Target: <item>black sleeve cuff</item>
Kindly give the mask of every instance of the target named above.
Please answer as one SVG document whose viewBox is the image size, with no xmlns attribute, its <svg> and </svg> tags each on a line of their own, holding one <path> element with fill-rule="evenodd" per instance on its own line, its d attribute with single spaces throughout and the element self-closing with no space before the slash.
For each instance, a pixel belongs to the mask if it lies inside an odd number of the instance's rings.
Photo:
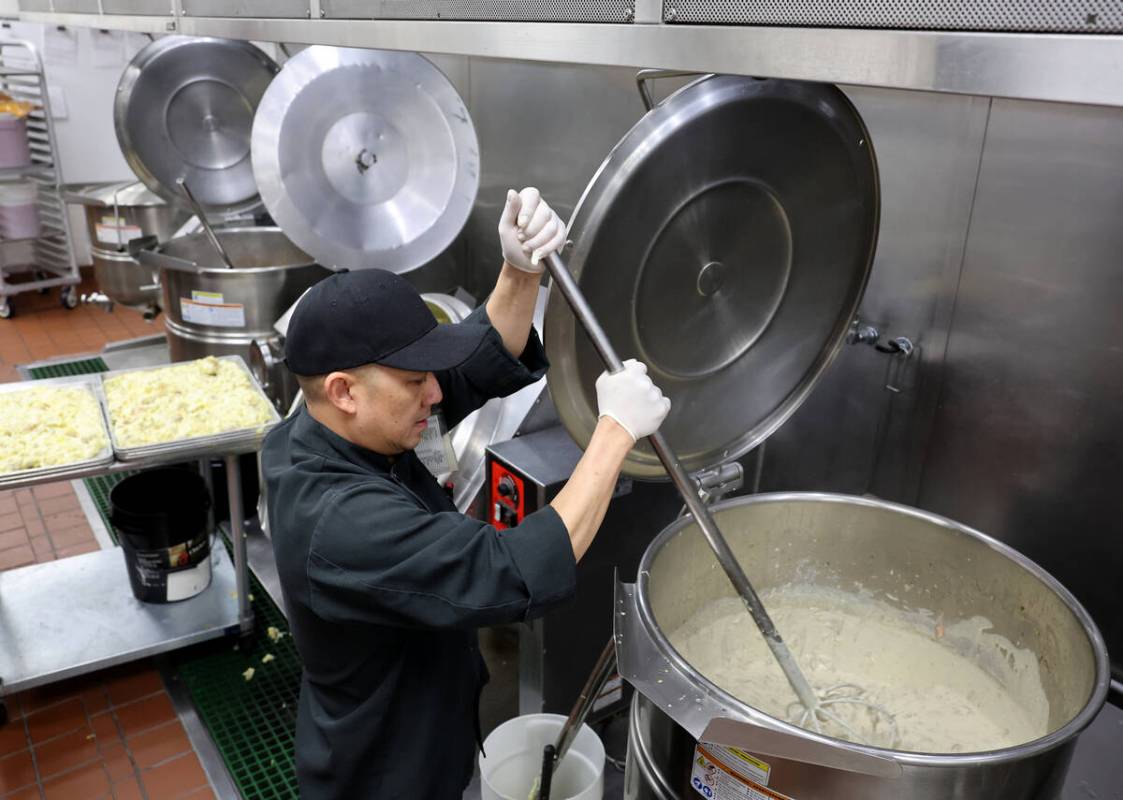
<svg viewBox="0 0 1123 800">
<path fill-rule="evenodd" d="M 541 615 L 550 606 L 573 595 L 576 587 L 576 562 L 567 528 L 555 510 L 548 506 L 528 516 L 516 527 L 499 533 L 499 540 L 509 553 L 527 587 L 528 601 L 524 619 L 529 620 Z"/>
<path fill-rule="evenodd" d="M 506 396 L 541 379 L 547 371 L 549 364 L 538 332 L 532 327 L 529 333 L 527 343 L 520 358 L 516 358 L 506 349 L 498 332 L 492 326 L 486 311 L 486 304 L 481 304 L 459 324 L 480 324 L 489 326 L 490 330 L 474 355 L 458 369 L 472 384 L 488 396 L 495 397 Z"/>
</svg>

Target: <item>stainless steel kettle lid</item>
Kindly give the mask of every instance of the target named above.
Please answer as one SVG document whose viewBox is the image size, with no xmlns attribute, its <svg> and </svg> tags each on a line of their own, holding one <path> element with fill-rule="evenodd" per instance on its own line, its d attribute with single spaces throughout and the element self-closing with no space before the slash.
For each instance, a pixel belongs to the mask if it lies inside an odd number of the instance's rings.
<svg viewBox="0 0 1123 800">
<path fill-rule="evenodd" d="M 176 182 L 182 177 L 207 211 L 219 214 L 239 214 L 259 209 L 260 201 L 250 161 L 250 136 L 255 108 L 279 67 L 262 50 L 247 42 L 215 38 L 172 35 L 160 37 L 142 49 L 127 66 L 118 86 L 113 113 L 118 141 L 130 167 L 151 190 L 168 201 L 184 207 L 188 205 Z"/>
<path fill-rule="evenodd" d="M 765 439 L 800 406 L 839 348 L 863 293 L 874 255 L 879 217 L 879 187 L 875 155 L 863 122 L 844 94 L 834 86 L 714 75 L 687 86 L 648 113 L 612 150 L 579 201 L 568 230 L 575 247 L 566 260 L 621 358 L 640 358 L 674 405 L 662 429 L 687 469 L 693 471 L 737 458 Z M 547 380 L 562 422 L 578 443 L 587 444 L 597 421 L 594 382 L 602 364 L 557 290 L 551 289 L 544 340 L 552 366 Z M 646 443 L 631 451 L 622 471 L 636 478 L 662 478 L 666 473 Z"/>
<path fill-rule="evenodd" d="M 255 116 L 252 139 L 253 166 L 263 201 L 276 222 L 292 240 L 326 266 L 355 269 L 376 267 L 401 273 L 420 267 L 440 254 L 460 232 L 474 203 L 479 181 L 479 150 L 475 130 L 464 102 L 446 77 L 426 59 L 413 53 L 312 46 L 290 59 L 266 92 Z"/>
</svg>

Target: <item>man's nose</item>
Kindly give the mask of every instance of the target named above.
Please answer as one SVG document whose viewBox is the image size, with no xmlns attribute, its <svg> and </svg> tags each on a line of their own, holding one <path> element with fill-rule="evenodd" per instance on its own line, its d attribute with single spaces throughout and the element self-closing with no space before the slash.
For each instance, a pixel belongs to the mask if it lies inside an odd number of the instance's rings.
<svg viewBox="0 0 1123 800">
<path fill-rule="evenodd" d="M 435 405 L 440 402 L 443 396 L 440 386 L 435 374 L 429 372 L 426 387 L 426 392 L 425 399 L 427 405 Z"/>
</svg>

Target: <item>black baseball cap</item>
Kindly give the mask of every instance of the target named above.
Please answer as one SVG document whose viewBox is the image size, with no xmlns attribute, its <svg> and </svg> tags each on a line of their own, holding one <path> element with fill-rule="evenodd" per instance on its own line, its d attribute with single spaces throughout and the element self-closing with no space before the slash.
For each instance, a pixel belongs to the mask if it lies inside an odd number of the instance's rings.
<svg viewBox="0 0 1123 800">
<path fill-rule="evenodd" d="M 421 372 L 449 369 L 462 363 L 477 350 L 489 330 L 488 326 L 472 324 L 439 324 L 415 288 L 401 276 L 378 268 L 335 274 L 317 283 L 299 300 L 290 320 L 285 345 L 285 360 L 290 370 L 298 375 L 309 376 L 374 364 Z"/>
</svg>

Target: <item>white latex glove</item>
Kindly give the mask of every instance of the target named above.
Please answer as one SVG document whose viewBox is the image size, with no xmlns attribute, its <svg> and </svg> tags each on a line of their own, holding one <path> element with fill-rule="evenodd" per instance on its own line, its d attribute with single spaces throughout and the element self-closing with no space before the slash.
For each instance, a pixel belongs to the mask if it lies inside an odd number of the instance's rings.
<svg viewBox="0 0 1123 800">
<path fill-rule="evenodd" d="M 549 254 L 560 250 L 565 242 L 565 227 L 560 218 L 541 197 L 537 188 L 529 187 L 517 193 L 512 190 L 508 191 L 506 203 L 498 227 L 502 253 L 506 262 L 523 271 L 539 275 L 544 269 L 542 262 Z"/>
<path fill-rule="evenodd" d="M 606 371 L 601 374 L 596 383 L 599 416 L 609 416 L 618 423 L 637 441 L 656 432 L 670 410 L 671 403 L 648 376 L 646 365 L 634 359 L 624 361 L 624 371 L 613 374 Z"/>
</svg>

